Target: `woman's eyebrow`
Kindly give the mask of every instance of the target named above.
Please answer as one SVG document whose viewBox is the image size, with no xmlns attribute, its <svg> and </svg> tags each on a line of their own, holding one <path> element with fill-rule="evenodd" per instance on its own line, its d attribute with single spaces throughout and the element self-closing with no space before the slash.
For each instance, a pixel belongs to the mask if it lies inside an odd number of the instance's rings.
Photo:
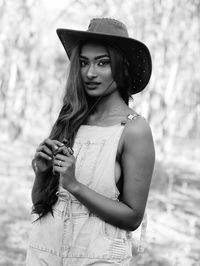
<svg viewBox="0 0 200 266">
<path fill-rule="evenodd" d="M 102 55 L 97 56 L 94 58 L 95 60 L 100 59 L 105 57 L 109 57 L 109 55 L 108 54 L 104 54 Z M 86 56 L 82 55 L 79 56 L 84 59 L 88 59 Z"/>
</svg>

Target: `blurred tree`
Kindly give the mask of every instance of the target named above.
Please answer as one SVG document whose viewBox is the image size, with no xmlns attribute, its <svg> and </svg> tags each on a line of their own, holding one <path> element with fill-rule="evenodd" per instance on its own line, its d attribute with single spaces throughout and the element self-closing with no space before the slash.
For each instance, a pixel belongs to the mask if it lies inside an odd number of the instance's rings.
<svg viewBox="0 0 200 266">
<path fill-rule="evenodd" d="M 0 21 L 2 28 L 0 35 L 2 41 L 0 47 L 1 63 L 1 76 L 0 80 L 1 88 L 1 109 L 0 113 L 3 129 L 8 138 L 15 139 L 19 137 L 33 136 L 37 137 L 38 128 L 41 131 L 41 126 L 45 127 L 44 120 L 51 122 L 51 115 L 54 109 L 54 104 L 56 105 L 55 95 L 56 89 L 59 84 L 58 78 L 55 74 L 55 68 L 56 58 L 49 53 L 44 53 L 45 49 L 43 46 L 44 40 L 43 31 L 43 27 L 40 27 L 40 22 L 37 17 L 40 6 L 38 1 L 32 1 L 20 0 L 14 3 L 10 0 L 1 2 L 1 14 Z M 48 55 L 49 60 L 46 60 Z M 49 51 L 47 46 L 46 50 Z"/>
</svg>

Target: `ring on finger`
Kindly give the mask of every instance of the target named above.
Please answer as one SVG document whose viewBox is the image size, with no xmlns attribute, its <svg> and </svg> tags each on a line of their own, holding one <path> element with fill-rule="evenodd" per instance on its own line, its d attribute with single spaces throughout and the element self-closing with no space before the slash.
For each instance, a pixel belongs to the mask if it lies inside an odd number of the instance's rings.
<svg viewBox="0 0 200 266">
<path fill-rule="evenodd" d="M 61 167 L 62 166 L 62 162 L 61 159 L 58 163 L 58 166 Z"/>
</svg>

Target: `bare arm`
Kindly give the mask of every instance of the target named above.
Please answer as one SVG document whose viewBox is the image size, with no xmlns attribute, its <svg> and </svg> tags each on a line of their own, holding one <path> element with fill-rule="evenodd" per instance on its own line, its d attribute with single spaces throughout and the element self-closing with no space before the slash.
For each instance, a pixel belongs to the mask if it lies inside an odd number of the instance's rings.
<svg viewBox="0 0 200 266">
<path fill-rule="evenodd" d="M 122 201 L 120 202 L 109 199 L 75 180 L 72 176 L 73 169 L 72 158 L 68 158 L 68 175 L 63 176 L 63 186 L 91 211 L 96 214 L 102 219 L 111 224 L 124 229 L 133 231 L 140 225 L 143 215 L 149 190 L 154 164 L 154 147 L 150 129 L 147 124 L 142 118 L 129 123 L 126 128 L 124 134 L 123 154 L 122 155 L 121 165 L 123 173 L 123 184 Z M 62 158 L 63 159 L 62 155 L 58 155 L 58 160 Z"/>
<path fill-rule="evenodd" d="M 136 213 L 139 220 L 141 222 L 144 213 L 151 182 L 155 160 L 155 153 L 153 141 L 151 131 L 148 125 L 145 120 L 141 118 L 131 122 L 129 127 L 126 132 L 124 147 L 124 151 L 122 157 L 123 172 L 124 176 L 123 187 L 122 201 L 132 209 Z"/>
</svg>

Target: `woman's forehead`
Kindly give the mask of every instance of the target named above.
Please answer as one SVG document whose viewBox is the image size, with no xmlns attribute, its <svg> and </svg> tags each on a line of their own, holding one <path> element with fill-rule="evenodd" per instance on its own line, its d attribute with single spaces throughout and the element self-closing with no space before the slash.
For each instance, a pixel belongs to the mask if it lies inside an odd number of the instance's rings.
<svg viewBox="0 0 200 266">
<path fill-rule="evenodd" d="M 103 55 L 109 55 L 108 52 L 106 48 L 103 44 L 93 41 L 89 41 L 89 42 L 83 44 L 81 50 L 80 55 L 83 56 L 87 56 L 85 57 L 96 55 L 94 56 Z"/>
</svg>

